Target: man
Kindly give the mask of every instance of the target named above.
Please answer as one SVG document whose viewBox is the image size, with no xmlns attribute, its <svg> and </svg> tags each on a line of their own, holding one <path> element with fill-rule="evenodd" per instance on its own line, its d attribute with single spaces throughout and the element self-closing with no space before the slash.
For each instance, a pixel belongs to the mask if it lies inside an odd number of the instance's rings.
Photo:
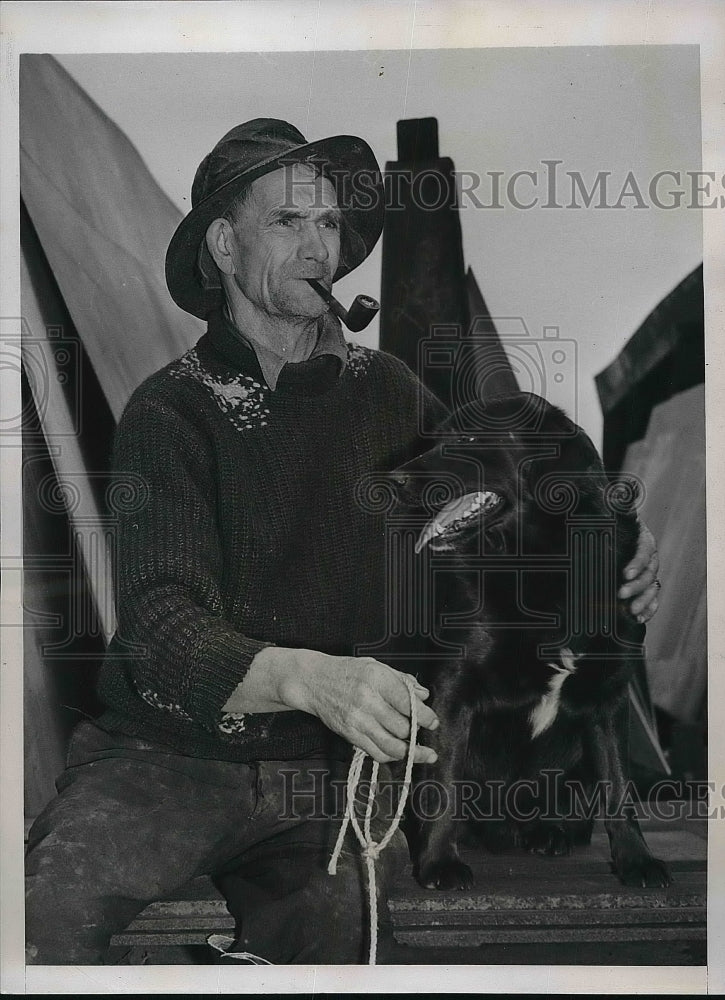
<svg viewBox="0 0 725 1000">
<path fill-rule="evenodd" d="M 366 474 L 394 467 L 416 450 L 419 395 L 434 419 L 444 410 L 403 364 L 389 355 L 345 344 L 338 321 L 305 279 L 316 278 L 328 287 L 367 257 L 382 231 L 383 203 L 377 163 L 367 143 L 346 135 L 311 143 L 286 122 L 258 118 L 230 131 L 199 166 L 192 190 L 192 210 L 179 226 L 167 253 L 167 284 L 179 306 L 208 320 L 208 330 L 191 351 L 144 382 L 130 400 L 116 432 L 115 468 L 128 489 L 119 517 L 118 627 L 103 666 L 98 690 L 108 709 L 95 724 L 83 723 L 74 736 L 59 793 L 31 830 L 28 860 L 27 932 L 29 961 L 48 964 L 102 962 L 111 936 L 152 900 L 165 896 L 196 874 L 213 874 L 237 922 L 236 950 L 276 962 L 362 962 L 365 948 L 365 887 L 356 843 L 349 843 L 335 878 L 325 874 L 341 811 L 332 784 L 345 775 L 353 744 L 383 763 L 406 756 L 411 698 L 403 674 L 354 650 L 383 637 L 385 570 L 382 517 L 362 509 L 355 491 Z M 646 534 L 623 596 L 635 596 L 634 613 L 653 611 L 654 547 Z M 406 859 L 400 833 L 379 862 L 383 900 L 386 876 Z M 424 688 L 415 686 L 418 720 L 427 729 L 438 727 Z M 433 750 L 417 747 L 415 761 L 434 760 Z"/>
</svg>

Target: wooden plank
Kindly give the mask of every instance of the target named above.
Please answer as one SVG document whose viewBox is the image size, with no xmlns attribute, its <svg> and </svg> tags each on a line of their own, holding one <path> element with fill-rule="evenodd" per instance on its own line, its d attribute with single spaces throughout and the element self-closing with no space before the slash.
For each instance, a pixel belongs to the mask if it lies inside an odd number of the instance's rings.
<svg viewBox="0 0 725 1000">
<path fill-rule="evenodd" d="M 395 943 L 418 949 L 473 949 L 483 946 L 527 945 L 533 947 L 575 944 L 623 946 L 649 942 L 661 952 L 669 942 L 675 950 L 690 946 L 701 951 L 706 939 L 706 845 L 703 822 L 658 822 L 642 823 L 651 850 L 670 864 L 674 882 L 667 888 L 645 888 L 621 885 L 611 871 L 607 839 L 601 823 L 596 825 L 591 844 L 566 857 L 553 858 L 530 855 L 516 848 L 495 856 L 479 850 L 462 850 L 462 857 L 473 869 L 475 886 L 462 892 L 428 890 L 413 882 L 409 871 L 398 878 L 389 901 Z M 486 952 L 478 960 L 486 962 Z"/>
<path fill-rule="evenodd" d="M 230 930 L 229 926 L 216 925 L 211 928 L 189 928 L 180 931 L 160 932 L 132 932 L 130 929 L 120 934 L 114 936 L 111 943 L 113 947 L 158 947 L 162 948 L 182 946 L 206 946 L 208 937 L 215 933 L 222 933 Z"/>
<path fill-rule="evenodd" d="M 488 944 L 529 944 L 582 942 L 593 943 L 648 941 L 658 942 L 673 941 L 681 942 L 685 941 L 702 942 L 706 937 L 704 926 L 678 926 L 672 927 L 614 927 L 593 929 L 584 927 L 556 928 L 527 928 L 519 930 L 496 928 L 457 928 L 453 929 L 427 928 L 416 930 L 402 930 L 395 933 L 395 940 L 399 944 L 421 947 L 476 947 Z"/>
<path fill-rule="evenodd" d="M 616 942 L 544 942 L 488 943 L 482 946 L 460 947 L 440 947 L 428 944 L 421 947 L 394 942 L 386 948 L 382 946 L 379 952 L 380 964 L 448 966 L 544 965 L 549 966 L 688 966 L 704 967 L 706 963 L 706 941 L 639 941 L 627 940 Z M 483 967 L 479 972 L 485 977 L 487 972 Z"/>
<path fill-rule="evenodd" d="M 211 934 L 234 931 L 235 923 L 223 900 L 211 900 L 203 904 L 186 901 L 156 903 L 145 909 L 129 926 L 125 931 L 112 937 L 112 945 L 134 946 L 143 945 L 204 945 Z"/>
<path fill-rule="evenodd" d="M 210 879 L 206 877 L 200 877 L 193 880 L 163 901 L 154 902 L 145 908 L 123 932 L 115 935 L 112 940 L 112 946 L 157 946 L 162 947 L 204 945 L 211 934 L 234 931 L 234 919 L 228 912 L 225 901 Z"/>
<path fill-rule="evenodd" d="M 397 881 L 389 902 L 393 913 L 413 910 L 433 912 L 440 910 L 479 911 L 493 909 L 549 910 L 554 909 L 637 909 L 676 908 L 705 905 L 706 893 L 706 877 L 704 871 L 678 873 L 677 880 L 665 889 L 624 886 L 610 873 L 597 878 L 578 877 L 571 879 L 564 871 L 559 879 L 554 877 L 523 879 L 519 876 L 508 879 L 492 876 L 487 879 L 479 878 L 478 883 L 481 888 L 460 892 L 427 890 L 408 879 L 401 878 Z"/>
<path fill-rule="evenodd" d="M 565 926 L 609 926 L 631 924 L 647 924 L 656 925 L 676 922 L 686 924 L 705 923 L 707 908 L 703 905 L 692 906 L 651 908 L 584 910 L 573 908 L 539 911 L 512 909 L 494 909 L 483 912 L 475 912 L 451 910 L 432 911 L 410 911 L 397 917 L 397 926 L 411 927 L 478 927 L 493 926 L 528 927 L 538 924 Z"/>
</svg>

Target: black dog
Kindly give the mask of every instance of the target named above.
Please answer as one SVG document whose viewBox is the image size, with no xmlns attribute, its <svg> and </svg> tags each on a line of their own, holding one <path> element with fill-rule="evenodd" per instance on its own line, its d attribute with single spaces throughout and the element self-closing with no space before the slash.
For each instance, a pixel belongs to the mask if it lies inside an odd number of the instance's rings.
<svg viewBox="0 0 725 1000">
<path fill-rule="evenodd" d="M 413 871 L 422 886 L 444 889 L 468 888 L 473 874 L 458 854 L 459 817 L 471 819 L 480 839 L 491 849 L 514 843 L 543 854 L 567 854 L 573 842 L 589 842 L 593 819 L 580 805 L 599 801 L 592 794 L 602 791 L 614 871 L 624 883 L 664 886 L 670 883 L 666 866 L 650 854 L 633 813 L 631 789 L 626 779 L 624 745 L 628 681 L 635 656 L 640 656 L 644 630 L 615 596 L 622 569 L 636 550 L 638 530 L 631 484 L 609 482 L 591 440 L 566 415 L 537 396 L 521 393 L 467 406 L 449 418 L 435 447 L 398 469 L 393 476 L 405 517 L 419 517 L 414 559 L 426 560 L 433 628 L 412 671 L 432 690 L 431 704 L 442 722 L 438 733 L 420 736 L 438 752 L 437 764 L 418 766 L 411 798 Z M 457 642 L 460 652 L 444 647 Z"/>
</svg>

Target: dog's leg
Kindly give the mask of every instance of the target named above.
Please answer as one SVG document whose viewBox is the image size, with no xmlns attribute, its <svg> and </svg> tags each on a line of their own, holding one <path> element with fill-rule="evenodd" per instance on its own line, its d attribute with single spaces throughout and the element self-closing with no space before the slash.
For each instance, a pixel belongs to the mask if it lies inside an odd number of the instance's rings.
<svg viewBox="0 0 725 1000">
<path fill-rule="evenodd" d="M 631 790 L 627 783 L 623 763 L 623 730 L 625 718 L 621 708 L 608 717 L 592 720 L 591 727 L 592 751 L 599 777 L 605 782 L 605 797 L 606 805 L 605 828 L 609 838 L 613 869 L 624 884 L 665 887 L 670 884 L 670 877 L 666 864 L 653 856 L 645 842 L 631 804 Z"/>
<path fill-rule="evenodd" d="M 457 702 L 452 683 L 447 690 L 437 690 L 432 704 L 441 724 L 435 734 L 426 734 L 426 743 L 434 748 L 439 756 L 436 764 L 419 766 L 411 806 L 414 813 L 415 832 L 412 848 L 414 876 L 423 887 L 445 890 L 470 888 L 474 882 L 471 868 L 461 861 L 458 852 L 458 827 L 463 821 L 454 817 L 457 811 L 457 800 L 465 767 L 465 761 L 472 714 L 472 710 Z"/>
<path fill-rule="evenodd" d="M 588 796 L 592 795 L 594 779 L 583 755 L 581 733 L 568 719 L 563 726 L 556 724 L 543 736 L 532 741 L 522 777 L 534 782 L 537 792 L 532 804 L 533 819 L 520 821 L 517 837 L 518 844 L 530 853 L 549 856 L 569 855 L 576 844 L 588 844 L 591 838 L 593 818 L 585 813 Z"/>
<path fill-rule="evenodd" d="M 562 856 L 571 854 L 575 845 L 586 845 L 590 843 L 593 829 L 593 819 L 576 817 L 568 813 L 558 819 L 540 819 L 529 824 L 523 824 L 517 832 L 517 844 L 530 853 L 548 856 Z M 548 808 L 548 803 L 544 800 L 541 808 Z"/>
</svg>

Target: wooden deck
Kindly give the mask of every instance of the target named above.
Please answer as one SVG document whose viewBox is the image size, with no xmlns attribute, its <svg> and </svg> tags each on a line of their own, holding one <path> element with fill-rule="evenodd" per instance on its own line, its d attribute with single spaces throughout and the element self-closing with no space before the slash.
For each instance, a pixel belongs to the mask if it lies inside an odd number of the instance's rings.
<svg viewBox="0 0 725 1000">
<path fill-rule="evenodd" d="M 532 856 L 518 850 L 496 855 L 480 852 L 464 853 L 476 876 L 475 889 L 464 892 L 441 892 L 419 888 L 408 871 L 402 871 L 390 895 L 391 927 L 381 927 L 379 951 L 380 964 L 470 964 L 705 965 L 706 934 L 706 828 L 703 820 L 687 820 L 678 824 L 649 820 L 643 825 L 651 850 L 670 864 L 674 882 L 666 890 L 622 886 L 610 872 L 607 836 L 598 824 L 591 845 L 561 859 Z M 208 961 L 198 949 L 212 933 L 231 933 L 234 925 L 222 898 L 207 879 L 197 879 L 175 897 L 149 906 L 113 943 L 150 963 L 180 962 L 183 947 L 197 955 L 188 961 Z"/>
<path fill-rule="evenodd" d="M 522 962 L 529 964 L 628 964 L 627 955 L 637 964 L 705 964 L 706 923 L 706 833 L 704 821 L 687 821 L 674 830 L 669 823 L 649 821 L 643 825 L 652 852 L 669 863 L 674 881 L 666 890 L 622 886 L 610 871 L 608 843 L 603 827 L 598 824 L 591 844 L 567 857 L 547 858 L 515 850 L 497 855 L 469 851 L 463 855 L 475 872 L 475 889 L 456 893 L 421 889 L 407 877 L 400 877 L 390 901 L 394 947 L 390 957 L 399 962 L 445 961 L 452 964 Z"/>
</svg>

